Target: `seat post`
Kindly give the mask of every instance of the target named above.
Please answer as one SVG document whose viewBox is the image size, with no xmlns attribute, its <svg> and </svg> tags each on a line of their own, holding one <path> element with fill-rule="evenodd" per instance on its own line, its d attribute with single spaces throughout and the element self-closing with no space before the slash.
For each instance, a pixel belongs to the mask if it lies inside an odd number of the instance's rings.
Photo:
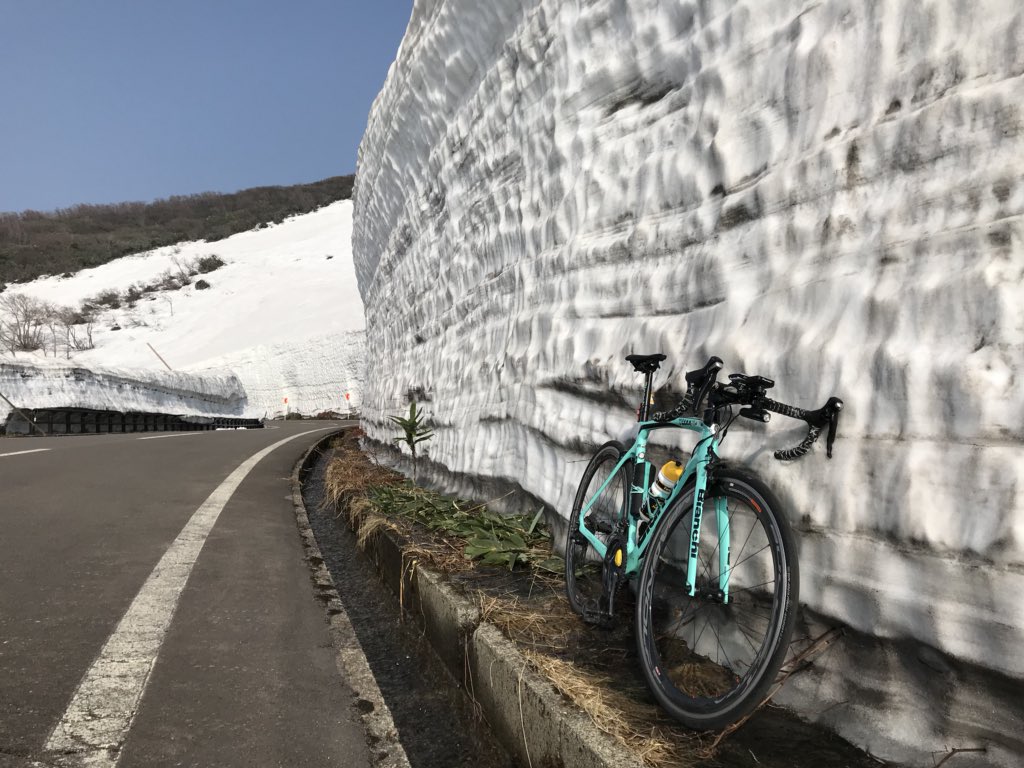
<svg viewBox="0 0 1024 768">
<path fill-rule="evenodd" d="M 648 370 L 645 374 L 645 383 L 643 400 L 638 415 L 638 421 L 648 421 L 650 404 L 652 384 L 654 372 Z"/>
<path fill-rule="evenodd" d="M 644 398 L 637 412 L 639 421 L 646 421 L 649 415 L 649 406 L 651 394 L 653 374 L 658 370 L 660 363 L 666 359 L 665 354 L 644 355 L 632 354 L 626 356 L 626 360 L 631 363 L 636 371 L 645 374 Z"/>
</svg>

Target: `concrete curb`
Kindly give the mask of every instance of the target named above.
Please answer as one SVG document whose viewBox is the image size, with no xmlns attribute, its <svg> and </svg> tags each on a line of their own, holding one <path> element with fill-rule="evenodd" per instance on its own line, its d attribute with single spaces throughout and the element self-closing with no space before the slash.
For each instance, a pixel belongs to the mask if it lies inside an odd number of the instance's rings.
<svg viewBox="0 0 1024 768">
<path fill-rule="evenodd" d="M 454 679 L 473 698 L 503 747 L 523 766 L 546 766 L 552 768 L 641 768 L 644 764 L 637 756 L 597 728 L 585 713 L 562 697 L 552 685 L 531 667 L 523 654 L 494 626 L 481 620 L 479 607 L 450 587 L 441 575 L 423 567 L 415 558 L 402 552 L 402 544 L 392 532 L 380 529 L 369 537 L 363 551 L 375 562 L 379 575 L 401 601 L 403 609 L 417 622 Z M 330 594 L 325 601 L 333 628 L 343 611 L 309 526 L 301 496 L 301 484 L 328 441 L 338 433 L 333 433 L 313 446 L 293 472 L 293 501 L 315 582 L 323 594 L 324 575 L 330 584 Z M 339 632 L 334 640 L 340 656 L 346 644 L 355 643 L 355 636 Z M 344 674 L 348 669 L 339 662 Z"/>
<path fill-rule="evenodd" d="M 378 687 L 350 620 L 341 602 L 310 525 L 301 493 L 302 484 L 330 440 L 342 432 L 340 430 L 326 435 L 315 443 L 296 464 L 291 475 L 292 500 L 297 523 L 318 598 L 324 603 L 338 671 L 355 693 L 353 703 L 367 732 L 371 756 L 375 768 L 411 768 L 401 743 L 390 711 Z"/>
</svg>

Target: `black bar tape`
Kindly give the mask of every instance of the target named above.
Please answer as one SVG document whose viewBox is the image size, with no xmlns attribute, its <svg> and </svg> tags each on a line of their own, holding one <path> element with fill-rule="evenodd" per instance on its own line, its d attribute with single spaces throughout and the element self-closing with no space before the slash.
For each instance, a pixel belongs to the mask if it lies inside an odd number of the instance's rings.
<svg viewBox="0 0 1024 768">
<path fill-rule="evenodd" d="M 775 451 L 773 455 L 776 459 L 781 461 L 798 459 L 805 455 L 810 449 L 820 434 L 820 428 L 811 426 L 807 436 L 796 448 Z"/>
<path fill-rule="evenodd" d="M 689 399 L 684 399 L 677 404 L 674 408 L 669 411 L 661 412 L 656 412 L 651 415 L 651 420 L 659 422 L 667 422 L 684 415 L 692 408 L 692 404 Z"/>
<path fill-rule="evenodd" d="M 807 410 L 774 401 L 765 397 L 761 403 L 762 407 L 770 411 L 792 418 L 807 421 L 809 415 Z"/>
</svg>

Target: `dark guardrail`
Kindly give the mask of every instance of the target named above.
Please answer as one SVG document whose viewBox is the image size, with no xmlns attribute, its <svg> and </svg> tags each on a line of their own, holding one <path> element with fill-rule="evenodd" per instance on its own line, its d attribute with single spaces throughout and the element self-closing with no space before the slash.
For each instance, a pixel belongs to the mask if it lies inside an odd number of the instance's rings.
<svg viewBox="0 0 1024 768">
<path fill-rule="evenodd" d="M 223 428 L 263 428 L 263 420 L 220 417 L 186 416 L 168 414 L 60 408 L 34 409 L 21 408 L 10 413 L 6 422 L 0 428 L 6 435 L 54 435 L 153 432 L 180 432 L 213 430 Z"/>
</svg>

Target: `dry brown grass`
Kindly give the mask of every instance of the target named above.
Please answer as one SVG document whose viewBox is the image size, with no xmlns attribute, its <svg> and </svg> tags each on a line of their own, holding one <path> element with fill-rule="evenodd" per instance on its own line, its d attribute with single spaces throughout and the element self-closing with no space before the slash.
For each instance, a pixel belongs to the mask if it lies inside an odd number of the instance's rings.
<svg viewBox="0 0 1024 768">
<path fill-rule="evenodd" d="M 352 431 L 343 434 L 333 444 L 334 458 L 328 465 L 325 475 L 325 504 L 330 508 L 338 509 L 342 506 L 351 506 L 356 499 L 364 499 L 372 488 L 399 484 L 405 480 L 400 474 L 369 461 L 359 446 L 357 437 Z"/>
<path fill-rule="evenodd" d="M 478 592 L 482 621 L 486 621 L 496 626 L 519 647 L 552 653 L 564 653 L 571 648 L 579 630 L 579 619 L 568 608 L 565 600 L 547 599 L 541 601 L 521 599 L 517 596 L 505 597 Z"/>
<path fill-rule="evenodd" d="M 660 718 L 652 705 L 647 705 L 619 692 L 611 678 L 587 670 L 569 661 L 536 651 L 524 650 L 524 654 L 533 666 L 553 684 L 558 691 L 587 713 L 598 729 L 609 735 L 649 765 L 679 768 L 697 765 L 696 753 L 701 749 L 700 736 L 655 724 Z"/>
<path fill-rule="evenodd" d="M 371 488 L 401 482 L 401 476 L 368 462 L 355 441 L 343 438 L 335 446 L 335 459 L 329 463 L 325 475 L 325 498 L 323 503 L 326 508 L 336 510 L 336 516 L 345 515 L 355 533 L 359 547 L 364 548 L 371 537 L 382 529 L 398 530 L 394 524 L 378 512 L 366 497 Z"/>
<path fill-rule="evenodd" d="M 327 504 L 346 516 L 356 533 L 360 546 L 381 529 L 397 531 L 404 542 L 403 561 L 408 568 L 427 567 L 451 576 L 455 585 L 479 602 L 482 619 L 498 627 L 524 654 L 530 664 L 563 694 L 588 714 L 598 728 L 607 733 L 654 768 L 693 766 L 706 754 L 699 735 L 673 726 L 661 710 L 645 695 L 642 681 L 633 679 L 621 636 L 611 637 L 583 624 L 567 604 L 562 578 L 539 570 L 483 568 L 463 555 L 464 542 L 446 538 L 442 533 L 428 530 L 400 517 L 389 519 L 368 499 L 372 489 L 404 482 L 403 477 L 370 461 L 353 438 L 341 439 L 335 444 L 335 456 L 326 473 Z"/>
<path fill-rule="evenodd" d="M 482 620 L 494 625 L 519 648 L 531 665 L 559 691 L 588 715 L 597 727 L 635 754 L 648 765 L 660 768 L 692 767 L 709 755 L 700 735 L 669 723 L 663 712 L 643 695 L 636 695 L 640 687 L 639 681 L 623 686 L 621 675 L 606 674 L 602 669 L 621 670 L 625 663 L 623 651 L 613 639 L 608 640 L 609 647 L 602 649 L 594 634 L 600 631 L 584 625 L 571 610 L 561 593 L 548 592 L 526 598 L 511 594 L 488 594 L 481 591 L 478 596 Z"/>
<path fill-rule="evenodd" d="M 397 530 L 395 525 L 382 515 L 373 512 L 369 512 L 360 516 L 353 520 L 357 543 L 360 549 L 365 549 L 371 538 L 380 531 L 384 529 L 393 530 Z"/>
</svg>

